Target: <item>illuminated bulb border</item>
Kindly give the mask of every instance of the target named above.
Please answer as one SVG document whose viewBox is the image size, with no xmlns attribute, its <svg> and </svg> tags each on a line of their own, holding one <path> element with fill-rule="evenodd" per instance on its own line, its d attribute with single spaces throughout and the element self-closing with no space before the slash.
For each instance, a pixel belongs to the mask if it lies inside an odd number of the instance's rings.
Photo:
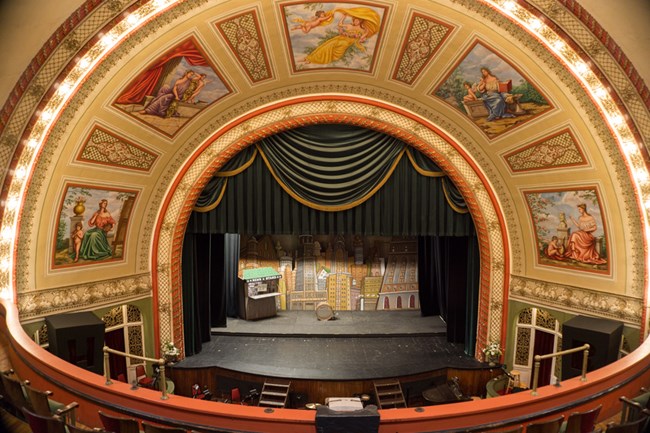
<svg viewBox="0 0 650 433">
<path fill-rule="evenodd" d="M 46 131 L 50 131 L 65 106 L 86 78 L 103 58 L 129 34 L 147 21 L 181 0 L 155 0 L 140 7 L 106 33 L 79 59 L 77 63 L 63 80 L 41 113 L 23 147 L 18 162 L 20 169 L 19 175 L 12 177 L 2 219 L 0 233 L 0 249 L 4 252 L 0 256 L 0 281 L 8 282 L 0 288 L 0 298 L 14 302 L 13 278 L 15 234 L 18 228 L 18 220 L 19 214 L 16 210 L 22 208 L 28 177 L 27 173 L 33 173 L 35 158 L 44 144 L 43 139 L 47 136 Z"/>
<path fill-rule="evenodd" d="M 642 217 L 642 228 L 647 250 L 650 239 L 650 225 L 648 221 L 648 212 L 650 212 L 650 176 L 644 160 L 640 156 L 640 144 L 635 141 L 633 133 L 626 122 L 625 117 L 608 91 L 591 69 L 569 45 L 565 43 L 559 35 L 543 23 L 529 11 L 510 0 L 481 0 L 485 3 L 498 10 L 513 21 L 538 38 L 541 43 L 550 48 L 561 62 L 571 70 L 573 74 L 583 85 L 601 110 L 616 140 L 628 166 L 633 186 L 639 200 Z M 645 299 L 650 299 L 650 288 L 648 279 L 646 274 L 645 283 Z M 645 274 L 650 268 L 650 254 L 645 253 Z M 649 329 L 645 329 L 644 334 L 648 334 Z"/>
<path fill-rule="evenodd" d="M 638 152 L 638 145 L 629 138 L 632 134 L 613 100 L 586 63 L 554 32 L 536 17 L 512 0 L 482 0 L 487 4 L 500 11 L 536 36 L 540 41 L 554 52 L 557 56 L 579 79 L 599 106 L 616 137 L 630 167 L 635 189 L 646 210 L 650 205 L 650 198 L 641 191 L 650 189 L 650 177 L 646 168 L 640 158 L 633 158 Z M 65 105 L 98 62 L 103 58 L 131 32 L 137 29 L 140 25 L 180 0 L 155 0 L 140 7 L 102 36 L 77 63 L 64 80 L 55 94 L 46 106 L 41 117 L 37 122 L 20 154 L 20 164 L 29 174 L 33 171 L 35 159 L 46 135 L 44 131 L 49 131 Z M 0 287 L 0 297 L 13 301 L 13 254 L 9 253 L 8 257 L 0 257 L 0 279 L 9 283 L 6 287 Z M 18 219 L 18 213 L 6 208 L 2 221 L 0 232 L 0 245 L 14 242 Z M 19 209 L 24 199 L 27 176 L 14 176 L 11 181 L 7 202 Z M 650 236 L 648 217 L 644 212 L 643 222 L 646 244 Z M 646 269 L 648 269 L 648 255 L 646 255 Z"/>
</svg>

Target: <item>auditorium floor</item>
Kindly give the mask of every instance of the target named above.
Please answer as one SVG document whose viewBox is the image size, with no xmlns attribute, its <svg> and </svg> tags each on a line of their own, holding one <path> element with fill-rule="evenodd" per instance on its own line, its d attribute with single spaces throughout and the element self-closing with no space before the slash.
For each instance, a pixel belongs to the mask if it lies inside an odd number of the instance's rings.
<svg viewBox="0 0 650 433">
<path fill-rule="evenodd" d="M 439 318 L 421 318 L 418 312 L 404 311 L 400 312 L 372 312 L 340 314 L 338 320 L 319 322 L 312 312 L 297 312 L 283 313 L 278 317 L 257 322 L 229 321 L 227 330 L 219 328 L 219 334 L 212 335 L 211 341 L 204 344 L 201 353 L 188 357 L 176 364 L 173 368 L 190 368 L 217 367 L 250 374 L 301 379 L 328 380 L 358 380 L 402 376 L 427 372 L 447 367 L 470 368 L 479 368 L 482 364 L 464 353 L 462 345 L 448 343 L 444 332 L 446 324 Z"/>
</svg>

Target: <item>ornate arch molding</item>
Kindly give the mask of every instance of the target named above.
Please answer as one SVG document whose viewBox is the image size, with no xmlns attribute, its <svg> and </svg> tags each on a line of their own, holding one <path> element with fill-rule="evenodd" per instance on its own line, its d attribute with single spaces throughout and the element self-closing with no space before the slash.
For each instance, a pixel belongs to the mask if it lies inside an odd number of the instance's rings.
<svg viewBox="0 0 650 433">
<path fill-rule="evenodd" d="M 188 219 L 197 197 L 214 172 L 238 152 L 262 138 L 285 130 L 308 124 L 329 123 L 342 123 L 360 126 L 386 133 L 400 139 L 427 155 L 447 173 L 465 197 L 478 234 L 481 260 L 477 340 L 477 347 L 482 347 L 486 341 L 501 341 L 505 340 L 504 323 L 506 317 L 508 260 L 506 225 L 497 203 L 497 198 L 481 170 L 457 141 L 435 125 L 423 118 L 394 106 L 365 98 L 340 95 L 330 95 L 288 100 L 263 107 L 233 121 L 216 132 L 190 156 L 178 172 L 162 205 L 155 228 L 152 255 L 152 272 L 156 329 L 161 341 L 174 341 L 177 346 L 183 347 L 182 291 L 180 262 L 183 239 Z"/>
</svg>

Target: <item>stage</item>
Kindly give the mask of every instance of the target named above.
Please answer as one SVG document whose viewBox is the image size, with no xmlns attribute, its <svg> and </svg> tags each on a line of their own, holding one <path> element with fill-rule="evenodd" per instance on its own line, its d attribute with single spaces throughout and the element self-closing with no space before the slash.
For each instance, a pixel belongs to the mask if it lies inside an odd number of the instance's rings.
<svg viewBox="0 0 650 433">
<path fill-rule="evenodd" d="M 367 380 L 415 375 L 447 368 L 466 369 L 476 369 L 484 367 L 482 363 L 464 353 L 463 346 L 446 342 L 446 324 L 439 316 L 421 317 L 419 311 L 403 310 L 397 311 L 338 312 L 335 320 L 319 321 L 313 311 L 281 311 L 277 316 L 257 321 L 247 321 L 239 319 L 228 319 L 227 328 L 214 328 L 211 341 L 203 344 L 201 353 L 186 358 L 174 365 L 174 370 L 207 368 L 213 367 L 251 375 L 295 379 L 328 381 Z"/>
</svg>

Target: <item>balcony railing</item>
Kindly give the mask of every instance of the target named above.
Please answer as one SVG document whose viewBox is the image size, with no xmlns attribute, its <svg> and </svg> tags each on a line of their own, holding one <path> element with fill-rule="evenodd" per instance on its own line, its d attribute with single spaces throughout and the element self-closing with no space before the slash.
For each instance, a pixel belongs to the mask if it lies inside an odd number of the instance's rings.
<svg viewBox="0 0 650 433">
<path fill-rule="evenodd" d="M 541 361 L 543 360 L 583 351 L 583 360 L 581 381 L 585 382 L 586 380 L 587 364 L 590 346 L 589 344 L 585 344 L 582 346 L 558 352 L 542 355 L 534 355 L 534 366 L 533 385 L 531 394 L 534 396 L 538 395 L 537 392 L 537 388 L 539 376 L 539 370 L 541 365 Z M 557 383 L 559 385 L 559 379 Z"/>
<path fill-rule="evenodd" d="M 160 390 L 162 394 L 160 399 L 164 400 L 168 400 L 167 387 L 167 381 L 165 375 L 165 360 L 161 358 L 161 359 L 148 358 L 146 357 L 130 354 L 112 349 L 106 346 L 103 347 L 104 357 L 104 370 L 105 384 L 110 385 L 113 383 L 110 377 L 110 369 L 109 354 L 141 360 L 147 362 L 158 363 L 159 367 L 159 378 L 157 382 Z"/>
</svg>

